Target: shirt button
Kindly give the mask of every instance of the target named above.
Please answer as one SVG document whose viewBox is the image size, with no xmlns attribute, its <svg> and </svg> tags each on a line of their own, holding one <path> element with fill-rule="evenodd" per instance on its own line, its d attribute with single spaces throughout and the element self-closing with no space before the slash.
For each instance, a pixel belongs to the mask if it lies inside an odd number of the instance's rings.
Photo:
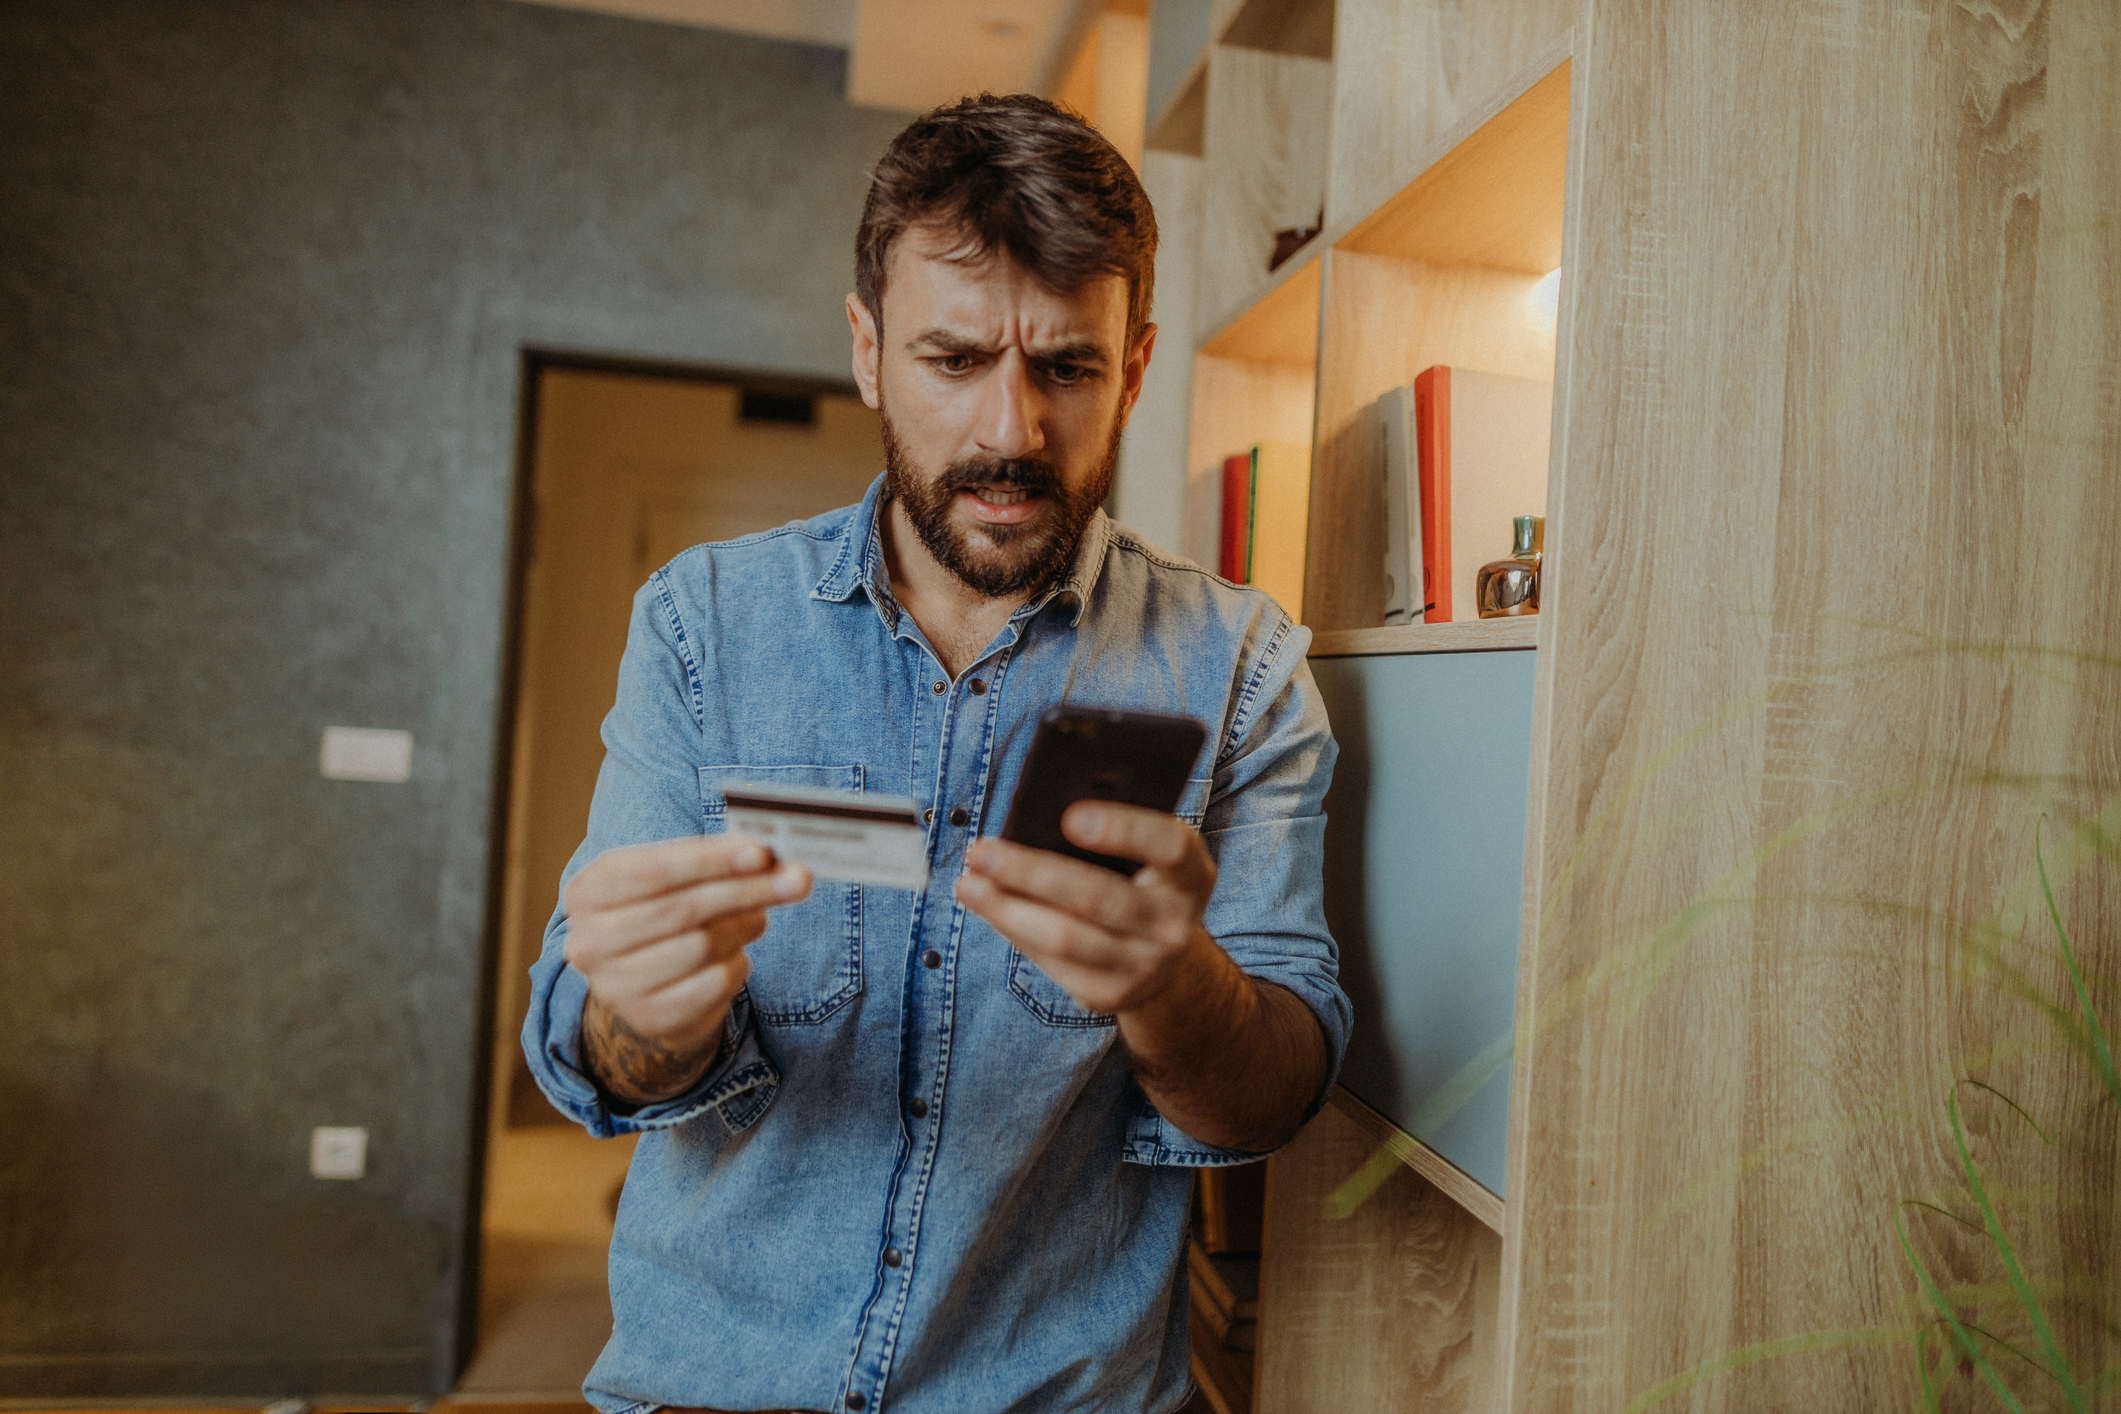
<svg viewBox="0 0 2121 1414">
<path fill-rule="evenodd" d="M 917 1119 L 925 1118 L 928 1113 L 928 1106 L 924 1100 L 917 1098 L 910 1102 L 908 1109 L 910 1114 Z"/>
<path fill-rule="evenodd" d="M 924 967 L 932 970 L 940 967 L 942 962 L 941 954 L 937 951 L 932 949 L 923 953 L 922 960 Z"/>
<path fill-rule="evenodd" d="M 947 691 L 948 683 L 944 680 L 937 679 L 932 685 L 932 692 L 937 695 L 942 695 Z M 859 1396 L 850 1396 L 851 1399 Z M 857 1405 L 855 1407 L 861 1407 Z"/>
<path fill-rule="evenodd" d="M 969 813 L 962 807 L 952 808 L 948 818 L 951 825 L 957 827 L 964 827 L 969 822 Z"/>
<path fill-rule="evenodd" d="M 970 692 L 975 695 L 982 695 L 987 691 L 987 686 L 983 680 L 973 679 L 968 684 Z"/>
<path fill-rule="evenodd" d="M 866 1408 L 866 1400 L 864 1395 L 858 1391 L 848 1393 L 845 1402 L 847 1408 L 858 1411 Z"/>
<path fill-rule="evenodd" d="M 901 1252 L 896 1247 L 887 1247 L 883 1253 L 883 1260 L 886 1267 L 895 1268 L 900 1266 L 903 1260 Z"/>
<path fill-rule="evenodd" d="M 923 815 L 923 824 L 932 823 L 934 815 L 934 809 L 931 807 L 924 810 Z"/>
</svg>

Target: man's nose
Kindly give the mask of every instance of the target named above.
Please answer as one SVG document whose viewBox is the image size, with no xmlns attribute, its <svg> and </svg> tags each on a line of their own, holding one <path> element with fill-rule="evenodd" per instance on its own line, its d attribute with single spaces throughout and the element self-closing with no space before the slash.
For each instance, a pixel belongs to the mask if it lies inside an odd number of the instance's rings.
<svg viewBox="0 0 2121 1414">
<path fill-rule="evenodd" d="M 987 453 L 1000 459 L 1015 459 L 1041 452 L 1045 443 L 1043 430 L 1044 398 L 1020 349 L 1007 349 L 997 361 L 993 377 L 988 380 L 987 405 L 983 410 L 979 446 Z"/>
</svg>

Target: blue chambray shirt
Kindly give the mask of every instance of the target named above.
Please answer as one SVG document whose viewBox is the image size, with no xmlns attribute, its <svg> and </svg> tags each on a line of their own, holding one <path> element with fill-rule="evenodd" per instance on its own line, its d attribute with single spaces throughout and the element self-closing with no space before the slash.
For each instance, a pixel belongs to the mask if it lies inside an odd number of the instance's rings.
<svg viewBox="0 0 2121 1414">
<path fill-rule="evenodd" d="M 1256 1158 L 1196 1141 L 1163 1120 L 1134 1081 L 1112 1017 L 1088 1012 L 951 895 L 968 841 L 999 829 L 1041 710 L 1060 700 L 1196 715 L 1211 727 L 1179 811 L 1202 831 L 1221 872 L 1204 925 L 1246 972 L 1289 988 L 1317 1014 L 1336 1074 L 1350 1023 L 1321 901 L 1322 805 L 1336 751 L 1304 654 L 1310 636 L 1260 591 L 1232 586 L 1096 515 L 1063 579 L 1025 604 L 955 682 L 890 593 L 878 536 L 881 477 L 858 506 L 678 556 L 638 592 L 587 833 L 566 878 L 607 848 L 723 829 L 723 783 L 742 779 L 912 796 L 931 811 L 926 893 L 819 882 L 807 901 L 774 911 L 728 1025 L 724 1059 L 687 1095 L 622 1116 L 609 1109 L 584 1071 L 578 1043 L 586 980 L 564 962 L 565 911 L 548 925 L 523 1038 L 533 1073 L 552 1102 L 599 1136 L 641 1131 L 617 1217 L 608 1270 L 616 1330 L 584 1385 L 589 1402 L 610 1414 L 677 1405 L 909 1414 L 1175 1410 L 1190 1391 L 1184 1247 L 1190 1168 Z"/>
</svg>

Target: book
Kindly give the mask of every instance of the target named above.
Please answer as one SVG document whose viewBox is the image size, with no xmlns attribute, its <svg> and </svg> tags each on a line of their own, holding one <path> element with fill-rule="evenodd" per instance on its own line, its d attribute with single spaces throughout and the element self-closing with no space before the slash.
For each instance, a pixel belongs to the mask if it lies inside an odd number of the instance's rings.
<svg viewBox="0 0 2121 1414">
<path fill-rule="evenodd" d="M 1545 513 L 1552 393 L 1551 383 L 1440 365 L 1422 371 L 1413 384 L 1420 486 L 1419 508 L 1426 623 L 1478 619 L 1475 579 L 1482 565 L 1509 555 L 1514 516 Z"/>
<path fill-rule="evenodd" d="M 1238 584 L 1249 583 L 1252 503 L 1252 456 L 1247 452 L 1226 457 L 1223 463 L 1221 530 L 1218 572 L 1223 578 Z"/>
<path fill-rule="evenodd" d="M 1375 404 L 1378 460 L 1384 483 L 1387 526 L 1384 565 L 1386 596 L 1384 622 L 1389 625 L 1422 622 L 1430 603 L 1422 581 L 1422 525 L 1414 388 L 1407 384 L 1387 391 Z"/>
<path fill-rule="evenodd" d="M 1197 1240 L 1187 1242 L 1188 1277 L 1193 1308 L 1217 1343 L 1227 1350 L 1252 1351 L 1256 1346 L 1259 1280 L 1258 1256 L 1209 1255 Z"/>
<path fill-rule="evenodd" d="M 1300 443 L 1264 442 L 1225 460 L 1219 573 L 1234 583 L 1252 584 L 1265 590 L 1293 617 L 1301 621 L 1310 482 L 1310 448 Z"/>
</svg>

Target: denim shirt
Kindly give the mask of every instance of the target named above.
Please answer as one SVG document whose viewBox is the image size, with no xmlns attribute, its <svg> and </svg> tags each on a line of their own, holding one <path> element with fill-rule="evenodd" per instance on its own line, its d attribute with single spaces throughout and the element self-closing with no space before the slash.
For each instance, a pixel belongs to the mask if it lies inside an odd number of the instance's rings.
<svg viewBox="0 0 2121 1414">
<path fill-rule="evenodd" d="M 1133 1078 L 1112 1016 L 1088 1012 L 951 894 L 969 840 L 999 829 L 1041 710 L 1060 700 L 1194 715 L 1211 727 L 1179 809 L 1202 832 L 1221 869 L 1204 926 L 1249 974 L 1288 987 L 1317 1014 L 1336 1074 L 1350 1022 L 1321 901 L 1322 804 L 1336 750 L 1303 654 L 1310 637 L 1266 596 L 1167 557 L 1098 513 L 1062 579 L 1023 606 L 955 681 L 890 593 L 878 536 L 881 478 L 858 506 L 678 556 L 638 593 L 587 831 L 566 878 L 607 848 L 723 829 L 723 784 L 738 779 L 911 796 L 930 809 L 926 892 L 819 882 L 807 901 L 774 910 L 726 1026 L 723 1059 L 677 1099 L 615 1113 L 583 1070 L 579 1036 L 586 980 L 564 961 L 565 910 L 548 925 L 523 1038 L 532 1071 L 551 1102 L 599 1136 L 640 1131 L 617 1218 L 608 1274 L 616 1329 L 584 1385 L 590 1403 L 611 1414 L 671 1405 L 917 1413 L 1175 1410 L 1190 1391 L 1184 1246 L 1192 1168 L 1257 1158 L 1194 1140 L 1160 1117 Z"/>
</svg>

